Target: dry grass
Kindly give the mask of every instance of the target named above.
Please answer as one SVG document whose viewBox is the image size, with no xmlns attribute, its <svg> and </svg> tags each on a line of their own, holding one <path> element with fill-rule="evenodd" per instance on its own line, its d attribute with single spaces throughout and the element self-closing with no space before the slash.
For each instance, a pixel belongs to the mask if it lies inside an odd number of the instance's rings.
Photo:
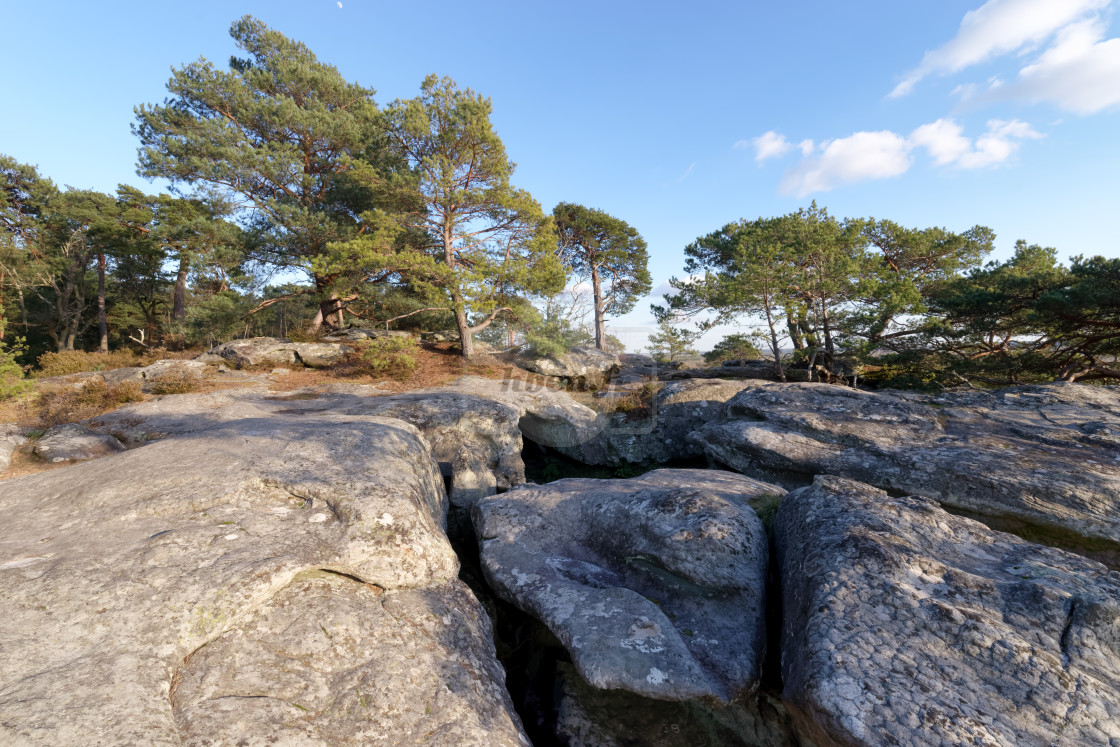
<svg viewBox="0 0 1120 747">
<path fill-rule="evenodd" d="M 80 351 L 48 352 L 39 357 L 33 376 L 37 378 L 47 378 L 85 372 L 96 372 L 128 367 L 142 367 L 162 359 L 189 359 L 198 355 L 201 350 L 188 350 L 170 351 L 162 349 L 150 349 L 141 354 L 130 350 L 119 350 L 102 353 Z"/>
<path fill-rule="evenodd" d="M 148 388 L 152 394 L 160 395 L 179 394 L 208 391 L 214 388 L 211 383 L 193 371 L 184 369 L 170 371 L 154 380 Z"/>
<path fill-rule="evenodd" d="M 142 401 L 144 397 L 140 381 L 126 381 L 110 385 L 101 377 L 93 377 L 79 387 L 73 388 L 57 389 L 41 392 L 38 401 L 40 421 L 48 426 L 85 420 L 115 409 L 126 403 Z"/>
</svg>

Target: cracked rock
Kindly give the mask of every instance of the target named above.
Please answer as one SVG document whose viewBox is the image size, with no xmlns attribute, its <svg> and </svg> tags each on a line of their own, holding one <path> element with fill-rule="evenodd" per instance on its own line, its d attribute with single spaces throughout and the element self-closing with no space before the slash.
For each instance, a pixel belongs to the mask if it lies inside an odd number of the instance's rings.
<svg viewBox="0 0 1120 747">
<path fill-rule="evenodd" d="M 727 472 L 663 469 L 629 480 L 566 479 L 539 486 L 526 486 L 478 502 L 473 510 L 484 573 L 498 595 L 544 622 L 567 649 L 582 677 L 597 689 L 620 689 L 662 700 L 702 699 L 720 705 L 752 694 L 758 686 L 764 647 L 764 604 L 767 561 L 767 534 L 747 501 L 781 489 Z"/>
<path fill-rule="evenodd" d="M 810 487 L 793 491 L 782 500 L 774 526 L 783 595 L 782 667 L 786 698 L 801 731 L 823 745 L 1107 745 L 1120 743 L 1120 575 L 1091 560 L 992 531 L 975 521 L 946 513 L 930 500 L 916 497 L 894 498 L 865 484 L 823 475 Z"/>
</svg>

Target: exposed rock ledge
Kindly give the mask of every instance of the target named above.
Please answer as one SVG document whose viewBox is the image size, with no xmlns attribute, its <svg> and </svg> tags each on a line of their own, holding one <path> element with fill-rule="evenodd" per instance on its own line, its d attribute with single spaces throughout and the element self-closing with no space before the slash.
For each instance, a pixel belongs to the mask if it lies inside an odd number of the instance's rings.
<svg viewBox="0 0 1120 747">
<path fill-rule="evenodd" d="M 925 498 L 894 498 L 866 485 L 834 477 L 820 477 L 813 486 L 789 493 L 781 504 L 774 525 L 783 594 L 782 665 L 787 703 L 797 716 L 801 731 L 823 745 L 1112 745 L 1120 743 L 1120 574 L 1079 556 L 1029 543 L 945 512 Z"/>
<path fill-rule="evenodd" d="M 1021 387 L 992 392 L 954 392 L 936 396 L 888 392 L 871 393 L 825 384 L 765 384 L 748 387 L 727 402 L 722 419 L 699 428 L 689 438 L 714 460 L 744 473 L 777 479 L 793 474 L 803 481 L 821 473 L 844 476 L 899 493 L 919 495 L 987 517 L 1006 518 L 1069 532 L 1090 540 L 1120 543 L 1120 393 L 1117 388 L 1071 384 Z"/>
<path fill-rule="evenodd" d="M 517 745 L 527 743 L 503 683 L 486 615 L 457 578 L 458 562 L 441 527 L 447 508 L 442 479 L 418 430 L 397 419 L 319 413 L 313 418 L 274 412 L 271 417 L 249 417 L 76 466 L 0 483 L 3 535 L 0 569 L 0 742 L 58 744 L 363 744 L 375 739 L 448 745 Z"/>
</svg>

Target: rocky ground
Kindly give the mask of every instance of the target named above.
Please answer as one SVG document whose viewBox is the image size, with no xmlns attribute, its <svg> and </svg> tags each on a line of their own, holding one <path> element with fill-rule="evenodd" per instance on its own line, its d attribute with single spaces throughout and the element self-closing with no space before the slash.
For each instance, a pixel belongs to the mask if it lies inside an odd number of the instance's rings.
<svg viewBox="0 0 1120 747">
<path fill-rule="evenodd" d="M 646 390 L 640 360 L 621 360 L 622 392 L 644 391 L 638 406 L 603 414 L 556 388 L 524 379 L 457 376 L 420 390 L 307 378 L 295 367 L 329 358 L 328 351 L 268 342 L 213 353 L 221 361 L 171 362 L 101 374 L 102 380 L 152 383 L 185 367 L 226 385 L 192 393 L 158 395 L 46 432 L 0 427 L 0 456 L 37 460 L 49 469 L 0 482 L 0 744 L 879 745 L 1120 745 L 1120 510 L 1120 395 L 1110 387 L 1059 385 L 929 395 L 694 377 Z M 606 469 L 640 476 L 529 484 L 524 460 L 531 449 Z M 586 355 L 563 378 L 588 380 Z M 714 469 L 664 468 L 706 459 Z"/>
</svg>

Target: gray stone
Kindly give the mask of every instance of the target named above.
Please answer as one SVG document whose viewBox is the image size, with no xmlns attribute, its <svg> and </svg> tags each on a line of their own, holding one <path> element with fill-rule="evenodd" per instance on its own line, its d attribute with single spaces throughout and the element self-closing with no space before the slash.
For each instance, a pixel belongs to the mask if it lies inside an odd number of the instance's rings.
<svg viewBox="0 0 1120 747">
<path fill-rule="evenodd" d="M 327 342 L 313 343 L 302 343 L 267 337 L 253 338 L 236 340 L 219 345 L 194 360 L 201 362 L 217 362 L 224 361 L 237 368 L 269 364 L 301 364 L 308 367 L 317 368 L 325 367 L 342 360 L 353 349 L 345 345 Z"/>
<path fill-rule="evenodd" d="M 56 463 L 94 459 L 126 450 L 125 446 L 113 436 L 97 432 L 80 424 L 64 424 L 49 428 L 34 445 L 34 452 L 47 462 Z"/>
<path fill-rule="evenodd" d="M 396 419 L 301 411 L 235 420 L 102 459 L 0 483 L 0 649 L 0 742 L 58 744 L 354 744 L 380 724 L 381 738 L 398 743 L 429 735 L 440 744 L 516 744 L 523 737 L 493 662 L 488 623 L 457 580 L 458 562 L 442 529 L 448 507 L 441 478 L 426 443 L 414 427 Z"/>
<path fill-rule="evenodd" d="M 323 337 L 322 342 L 352 342 L 373 339 L 385 339 L 395 337 L 402 337 L 407 338 L 412 336 L 409 332 L 398 330 L 391 330 L 357 327 L 351 327 L 344 330 L 337 331 Z"/>
<path fill-rule="evenodd" d="M 751 383 L 716 379 L 672 382 L 662 387 L 653 397 L 649 414 L 636 418 L 627 414 L 617 414 L 611 418 L 610 425 L 602 429 L 595 438 L 560 451 L 587 464 L 655 464 L 698 457 L 703 454 L 702 448 L 687 437 L 691 432 L 712 421 L 720 419 L 723 404 Z"/>
<path fill-rule="evenodd" d="M 546 376 L 560 378 L 585 386 L 600 386 L 621 369 L 621 365 L 617 356 L 588 346 L 574 346 L 566 353 L 557 357 L 539 356 L 533 355 L 527 348 L 523 347 L 513 352 L 510 359 L 514 364 L 526 370 Z"/>
<path fill-rule="evenodd" d="M 492 649 L 489 618 L 465 585 L 456 580 L 422 589 L 385 590 L 334 574 L 310 570 L 301 574 L 241 623 L 192 655 L 181 670 L 171 697 L 184 745 L 213 745 L 214 735 L 231 735 L 231 743 L 256 745 L 291 744 L 367 745 L 372 743 L 456 745 L 526 745 L 502 682 L 505 677 Z M 293 660 L 308 664 L 293 667 Z"/>
<path fill-rule="evenodd" d="M 156 381 L 167 376 L 188 375 L 201 377 L 211 370 L 206 363 L 196 360 L 159 360 L 148 366 L 138 369 L 136 378 L 147 381 Z"/>
<path fill-rule="evenodd" d="M 1120 743 L 1120 575 L 1091 560 L 992 531 L 980 523 L 946 513 L 929 499 L 899 498 L 851 480 L 822 476 L 810 487 L 791 492 L 781 503 L 774 526 L 783 595 L 782 669 L 787 703 L 803 733 L 821 743 L 843 745 L 1103 745 Z"/>
<path fill-rule="evenodd" d="M 751 695 L 757 689 L 765 643 L 764 603 L 768 547 L 765 530 L 747 501 L 780 490 L 734 473 L 665 469 L 628 480 L 567 479 L 539 486 L 525 486 L 478 502 L 471 513 L 479 539 L 484 574 L 498 595 L 544 622 L 568 650 L 583 679 L 599 689 L 620 689 L 662 700 L 703 700 L 721 705 Z"/>
<path fill-rule="evenodd" d="M 0 471 L 5 471 L 10 467 L 12 454 L 22 445 L 28 441 L 26 437 L 22 435 L 21 428 L 14 424 L 0 424 Z"/>
<path fill-rule="evenodd" d="M 926 496 L 953 507 L 989 517 L 1012 519 L 1116 545 L 1120 540 L 1120 395 L 1116 387 L 1061 384 L 1013 388 L 996 392 L 954 392 L 934 396 L 885 392 L 871 393 L 825 384 L 765 384 L 748 387 L 726 404 L 724 421 L 702 427 L 690 437 L 714 460 L 748 474 L 762 474 L 794 484 L 818 474 L 841 475 L 889 490 Z"/>
</svg>

